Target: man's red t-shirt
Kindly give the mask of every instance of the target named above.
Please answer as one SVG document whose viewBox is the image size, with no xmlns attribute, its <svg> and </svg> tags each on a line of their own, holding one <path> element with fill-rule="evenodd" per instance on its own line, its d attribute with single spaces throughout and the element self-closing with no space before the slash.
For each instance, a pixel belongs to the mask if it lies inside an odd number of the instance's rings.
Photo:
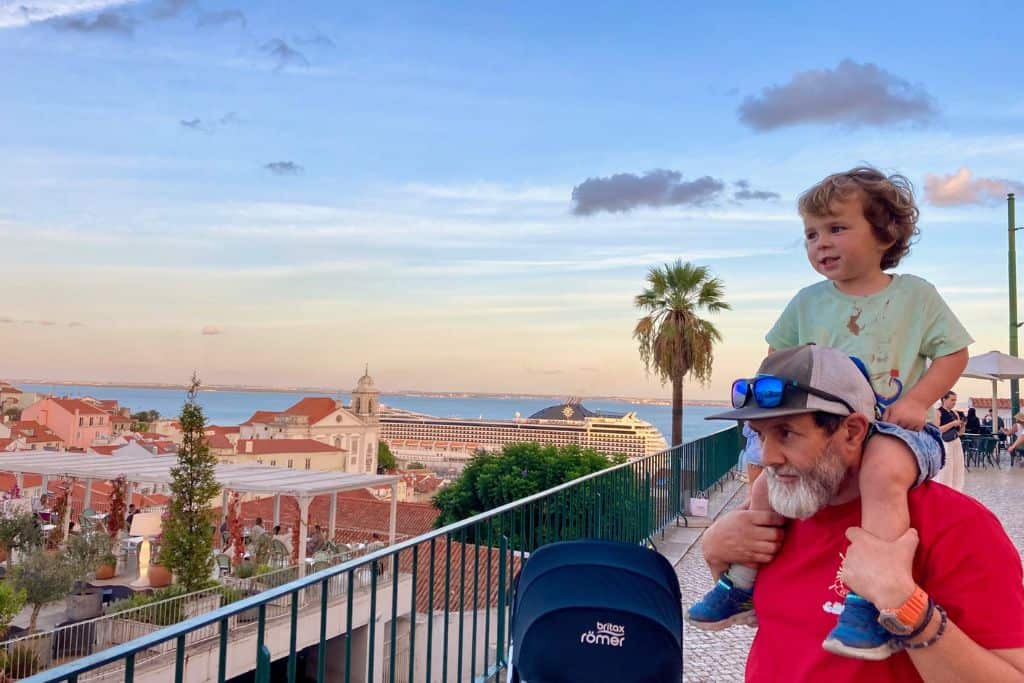
<svg viewBox="0 0 1024 683">
<path fill-rule="evenodd" d="M 834 625 L 843 600 L 837 576 L 842 554 L 848 545 L 844 530 L 860 524 L 861 500 L 845 504 L 825 508 L 809 520 L 789 522 L 782 550 L 758 575 L 754 601 L 759 627 L 748 658 L 746 677 L 748 681 L 823 681 L 841 683 L 848 681 L 921 681 L 906 651 L 881 662 L 869 662 L 833 655 L 823 650 L 820 645 Z M 911 524 L 918 531 L 920 542 L 913 566 L 915 580 L 971 639 L 986 649 L 1024 648 L 1024 592 L 1021 558 L 996 517 L 977 501 L 938 483 L 927 483 L 909 492 Z"/>
</svg>

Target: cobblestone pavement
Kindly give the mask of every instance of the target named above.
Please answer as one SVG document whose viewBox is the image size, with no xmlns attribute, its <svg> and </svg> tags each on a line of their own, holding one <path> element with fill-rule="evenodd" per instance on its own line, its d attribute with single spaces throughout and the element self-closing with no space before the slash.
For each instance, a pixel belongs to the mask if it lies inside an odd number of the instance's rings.
<svg viewBox="0 0 1024 683">
<path fill-rule="evenodd" d="M 742 681 L 747 655 L 756 630 L 746 627 L 734 627 L 718 633 L 709 633 L 688 627 L 684 622 L 684 682 L 723 682 Z M 1005 464 L 1003 469 L 974 469 L 968 473 L 965 493 L 974 497 L 986 505 L 999 517 L 1018 550 L 1024 557 L 1024 506 L 1020 505 L 1024 488 L 1024 468 L 1005 469 Z M 699 599 L 711 586 L 711 574 L 702 560 L 699 540 L 675 567 L 681 585 L 684 608 Z M 745 497 L 745 487 L 723 509 L 729 510 L 741 503 Z"/>
</svg>

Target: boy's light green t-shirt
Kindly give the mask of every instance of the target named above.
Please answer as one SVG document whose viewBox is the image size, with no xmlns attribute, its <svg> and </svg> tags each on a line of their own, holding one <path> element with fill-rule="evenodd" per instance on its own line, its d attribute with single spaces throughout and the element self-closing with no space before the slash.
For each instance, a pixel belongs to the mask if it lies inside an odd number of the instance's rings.
<svg viewBox="0 0 1024 683">
<path fill-rule="evenodd" d="M 768 344 L 776 350 L 811 343 L 837 348 L 861 359 L 868 366 L 875 392 L 889 403 L 919 381 L 927 369 L 927 360 L 951 354 L 967 347 L 973 340 L 931 283 L 917 276 L 895 274 L 885 290 L 866 296 L 850 296 L 839 291 L 831 281 L 826 280 L 802 289 L 789 303 L 766 337 Z"/>
</svg>

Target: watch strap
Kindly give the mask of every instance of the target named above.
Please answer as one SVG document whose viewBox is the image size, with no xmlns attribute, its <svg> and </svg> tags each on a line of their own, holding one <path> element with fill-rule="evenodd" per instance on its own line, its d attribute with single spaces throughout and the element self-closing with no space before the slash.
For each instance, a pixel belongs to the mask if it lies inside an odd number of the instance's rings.
<svg viewBox="0 0 1024 683">
<path fill-rule="evenodd" d="M 913 592 L 902 605 L 894 609 L 879 610 L 888 616 L 893 617 L 902 624 L 909 629 L 914 629 L 919 626 L 930 604 L 930 599 L 927 593 L 919 586 L 915 585 L 915 588 Z"/>
</svg>

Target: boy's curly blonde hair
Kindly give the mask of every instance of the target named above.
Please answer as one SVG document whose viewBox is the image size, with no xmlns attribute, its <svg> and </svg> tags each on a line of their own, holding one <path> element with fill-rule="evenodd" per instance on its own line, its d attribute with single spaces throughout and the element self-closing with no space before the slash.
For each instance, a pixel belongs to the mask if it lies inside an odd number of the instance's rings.
<svg viewBox="0 0 1024 683">
<path fill-rule="evenodd" d="M 893 242 L 883 255 L 880 266 L 883 270 L 895 267 L 909 251 L 912 241 L 920 233 L 917 224 L 919 212 L 915 202 L 912 185 L 906 177 L 896 174 L 888 176 L 873 167 L 863 166 L 829 176 L 804 192 L 798 201 L 800 215 L 823 216 L 831 215 L 834 203 L 848 200 L 858 194 L 861 198 L 864 218 L 872 225 L 876 238 L 883 243 Z"/>
</svg>

